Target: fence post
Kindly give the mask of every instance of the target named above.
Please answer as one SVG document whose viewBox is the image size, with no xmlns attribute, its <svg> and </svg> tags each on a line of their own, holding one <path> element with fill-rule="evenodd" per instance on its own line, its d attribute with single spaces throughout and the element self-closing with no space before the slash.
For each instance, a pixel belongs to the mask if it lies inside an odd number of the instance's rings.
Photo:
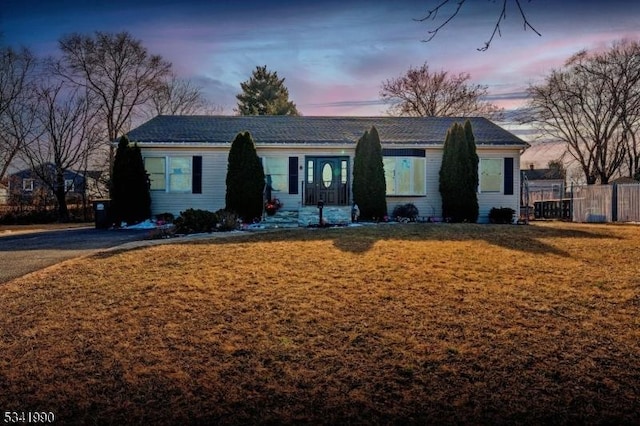
<svg viewBox="0 0 640 426">
<path fill-rule="evenodd" d="M 570 218 L 568 218 L 572 221 L 575 221 L 574 216 L 574 185 L 573 181 L 571 181 L 570 188 L 570 203 L 569 214 Z"/>
<path fill-rule="evenodd" d="M 613 183 L 612 188 L 612 222 L 617 222 L 618 220 L 618 204 L 617 183 Z"/>
</svg>

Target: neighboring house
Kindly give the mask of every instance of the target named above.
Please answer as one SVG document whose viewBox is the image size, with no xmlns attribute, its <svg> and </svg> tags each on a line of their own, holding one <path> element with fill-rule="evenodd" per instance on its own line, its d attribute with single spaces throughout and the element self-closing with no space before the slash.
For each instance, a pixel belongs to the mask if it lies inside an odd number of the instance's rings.
<svg viewBox="0 0 640 426">
<path fill-rule="evenodd" d="M 530 207 L 535 201 L 554 200 L 559 200 L 565 197 L 566 187 L 563 171 L 556 168 L 535 169 L 532 163 L 528 169 L 523 169 L 522 173 L 524 182 L 522 205 L 526 205 L 528 199 Z"/>
<path fill-rule="evenodd" d="M 45 184 L 32 169 L 25 169 L 9 175 L 9 191 L 10 197 L 23 203 L 49 201 L 53 201 L 55 197 L 51 190 Z M 69 170 L 64 173 L 64 183 L 68 201 L 69 200 L 81 201 L 85 192 L 87 179 L 83 173 L 75 171 Z M 46 165 L 52 175 L 55 170 L 53 164 Z"/>
<path fill-rule="evenodd" d="M 8 203 L 9 195 L 8 187 L 7 186 L 4 182 L 0 182 L 0 205 L 5 205 Z"/>
<path fill-rule="evenodd" d="M 169 212 L 176 215 L 188 208 L 215 210 L 225 207 L 226 178 L 228 155 L 231 143 L 239 132 L 249 131 L 255 142 L 258 155 L 262 158 L 265 174 L 271 177 L 273 196 L 282 201 L 284 210 L 315 209 L 320 198 L 328 206 L 343 206 L 348 210 L 353 203 L 351 187 L 355 145 L 359 138 L 374 125 L 379 132 L 383 150 L 389 213 L 397 204 L 412 203 L 418 207 L 420 216 L 441 217 L 441 198 L 439 192 L 439 172 L 446 133 L 454 122 L 464 123 L 465 118 L 367 117 L 219 116 L 158 116 L 128 133 L 129 139 L 140 146 L 151 182 L 152 210 L 154 214 Z M 519 210 L 520 154 L 529 144 L 485 118 L 470 118 L 480 159 L 478 197 L 480 208 L 480 222 L 487 222 L 491 207 L 508 207 Z"/>
</svg>

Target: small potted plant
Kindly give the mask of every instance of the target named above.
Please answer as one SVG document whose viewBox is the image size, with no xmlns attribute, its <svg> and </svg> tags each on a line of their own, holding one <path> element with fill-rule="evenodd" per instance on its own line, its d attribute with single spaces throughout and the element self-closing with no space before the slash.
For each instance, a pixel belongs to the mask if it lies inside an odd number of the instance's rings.
<svg viewBox="0 0 640 426">
<path fill-rule="evenodd" d="M 275 198 L 270 199 L 272 200 L 267 200 L 265 204 L 265 210 L 267 214 L 267 215 L 272 216 L 283 206 L 282 202 L 279 199 Z"/>
</svg>

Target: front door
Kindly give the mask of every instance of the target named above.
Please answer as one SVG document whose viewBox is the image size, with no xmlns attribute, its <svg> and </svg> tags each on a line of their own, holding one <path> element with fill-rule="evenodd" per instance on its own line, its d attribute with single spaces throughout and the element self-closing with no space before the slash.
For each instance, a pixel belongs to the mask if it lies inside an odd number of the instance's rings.
<svg viewBox="0 0 640 426">
<path fill-rule="evenodd" d="M 306 191 L 305 201 L 306 205 L 317 205 L 318 201 L 322 200 L 327 205 L 348 205 L 349 201 L 349 161 L 348 157 L 307 157 L 306 162 L 306 183 L 305 187 Z"/>
</svg>

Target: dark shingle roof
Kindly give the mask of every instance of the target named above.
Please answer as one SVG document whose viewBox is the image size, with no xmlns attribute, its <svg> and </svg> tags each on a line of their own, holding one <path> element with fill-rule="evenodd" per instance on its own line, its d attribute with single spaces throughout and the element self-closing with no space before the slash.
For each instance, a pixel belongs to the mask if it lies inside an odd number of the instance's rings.
<svg viewBox="0 0 640 426">
<path fill-rule="evenodd" d="M 257 144 L 297 143 L 334 144 L 355 143 L 368 130 L 373 126 L 377 128 L 382 143 L 415 144 L 442 144 L 447 131 L 454 122 L 462 123 L 468 118 L 442 117 L 312 117 L 272 116 L 158 116 L 128 133 L 129 140 L 142 144 L 149 143 L 172 143 L 179 144 L 202 143 L 230 143 L 239 132 L 249 131 Z M 484 118 L 470 118 L 477 144 L 528 146 L 527 143 L 499 126 Z"/>
<path fill-rule="evenodd" d="M 563 172 L 556 168 L 546 168 L 544 169 L 531 169 L 523 170 L 524 174 L 529 181 L 536 180 L 564 180 Z"/>
</svg>

